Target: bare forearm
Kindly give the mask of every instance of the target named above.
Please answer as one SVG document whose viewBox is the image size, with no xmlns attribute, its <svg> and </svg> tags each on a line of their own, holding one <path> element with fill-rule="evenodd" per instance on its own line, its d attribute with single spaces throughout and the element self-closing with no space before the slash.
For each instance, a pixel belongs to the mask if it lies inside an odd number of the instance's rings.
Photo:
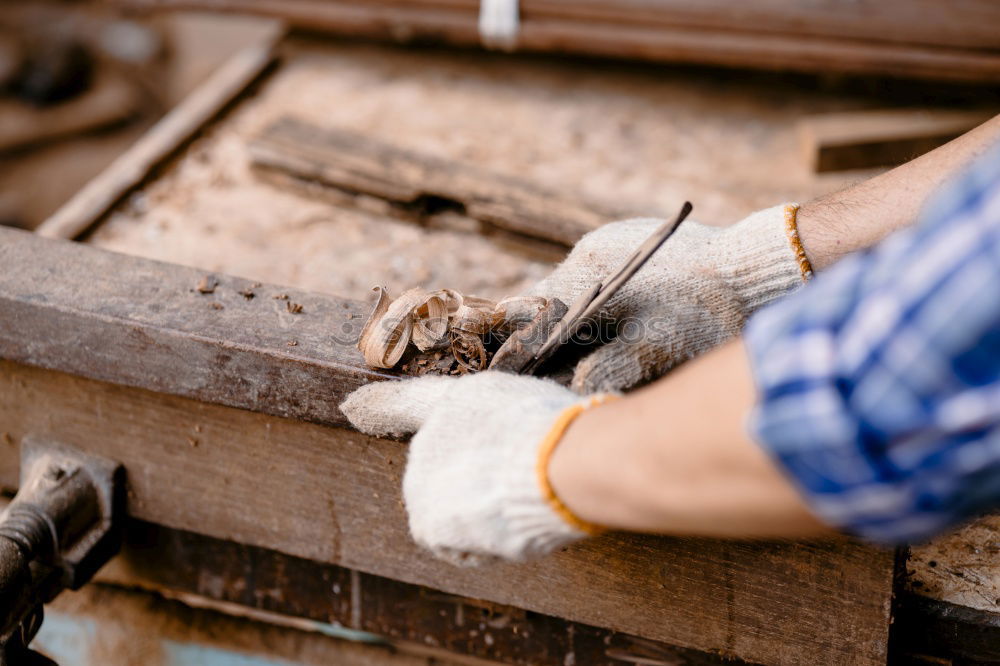
<svg viewBox="0 0 1000 666">
<path fill-rule="evenodd" d="M 815 534 L 825 529 L 807 510 L 796 491 L 746 433 L 746 420 L 755 399 L 747 358 L 740 340 L 707 354 L 654 384 L 623 399 L 583 413 L 569 429 L 553 458 L 548 473 L 557 495 L 582 519 L 613 528 L 667 533 L 751 537 L 789 537 Z"/>
<path fill-rule="evenodd" d="M 945 145 L 881 175 L 803 205 L 798 214 L 799 233 L 808 257 L 815 269 L 822 270 L 847 254 L 872 246 L 894 231 L 912 224 L 917 218 L 929 196 L 943 183 L 1000 139 L 1000 115 Z"/>
</svg>

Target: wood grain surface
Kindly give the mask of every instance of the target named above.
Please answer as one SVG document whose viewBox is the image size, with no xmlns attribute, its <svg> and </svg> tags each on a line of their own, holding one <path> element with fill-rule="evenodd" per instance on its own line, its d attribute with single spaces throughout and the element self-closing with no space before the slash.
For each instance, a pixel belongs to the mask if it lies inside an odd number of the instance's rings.
<svg viewBox="0 0 1000 666">
<path fill-rule="evenodd" d="M 393 376 L 386 372 L 368 369 L 354 346 L 370 307 L 363 303 L 271 285 L 263 286 L 248 280 L 111 252 L 71 242 L 44 239 L 20 230 L 0 229 L 0 357 L 121 384 L 320 423 L 347 424 L 336 405 L 353 389 L 372 380 Z M 206 280 L 213 285 L 211 294 L 198 292 Z M 291 313 L 297 303 L 302 312 Z"/>
<path fill-rule="evenodd" d="M 503 230 L 558 243 L 570 247 L 586 233 L 622 215 L 622 211 L 601 210 L 600 206 L 547 190 L 528 181 L 490 172 L 471 165 L 405 150 L 358 132 L 322 127 L 289 116 L 281 118 L 264 129 L 249 144 L 254 166 L 283 171 L 297 178 L 320 183 L 350 192 L 367 194 L 414 209 L 449 209 L 475 220 L 493 225 Z"/>
<path fill-rule="evenodd" d="M 966 0 L 953 4 L 923 0 L 917 3 L 864 0 L 847 6 L 837 1 L 770 0 L 762 3 L 719 0 L 703 3 L 678 0 L 674 2 L 586 3 L 554 2 L 523 3 L 518 50 L 564 52 L 637 59 L 812 72 L 844 72 L 974 82 L 996 82 L 1000 77 L 997 33 L 991 30 L 1000 9 L 988 0 Z M 468 46 L 480 44 L 475 2 L 468 1 L 376 2 L 361 3 L 330 0 L 118 0 L 132 9 L 204 9 L 249 13 L 280 18 L 296 27 L 358 37 L 371 37 L 408 42 L 441 42 Z"/>
<path fill-rule="evenodd" d="M 681 649 L 666 644 L 481 600 L 472 599 L 276 552 L 139 521 L 129 522 L 122 554 L 102 570 L 96 582 L 183 598 L 196 606 L 219 605 L 227 612 L 260 616 L 266 621 L 286 626 L 312 621 L 349 629 L 369 632 L 394 645 L 421 645 L 462 657 L 519 666 L 619 666 L 623 663 L 643 663 L 642 658 L 686 666 L 738 666 L 731 659 L 715 654 Z"/>
<path fill-rule="evenodd" d="M 885 662 L 894 555 L 843 539 L 815 542 L 758 543 L 613 534 L 574 546 L 535 563 L 462 570 L 435 560 L 414 546 L 408 535 L 399 492 L 406 444 L 369 438 L 348 430 L 326 427 L 88 379 L 5 361 L 0 366 L 0 485 L 16 485 L 17 444 L 25 434 L 51 437 L 123 462 L 128 474 L 128 512 L 137 519 L 342 566 L 467 597 L 488 600 L 689 648 L 766 664 L 880 664 Z"/>
</svg>

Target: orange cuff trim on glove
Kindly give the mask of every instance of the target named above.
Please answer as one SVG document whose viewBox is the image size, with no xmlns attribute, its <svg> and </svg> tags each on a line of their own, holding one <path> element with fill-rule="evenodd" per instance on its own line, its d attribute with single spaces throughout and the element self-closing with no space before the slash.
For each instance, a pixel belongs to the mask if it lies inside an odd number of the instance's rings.
<svg viewBox="0 0 1000 666">
<path fill-rule="evenodd" d="M 800 238 L 797 226 L 797 213 L 800 207 L 798 204 L 787 204 L 784 208 L 784 218 L 786 235 L 791 245 L 804 282 L 812 278 L 813 274 L 813 270 L 810 262 L 806 254 Z"/>
<path fill-rule="evenodd" d="M 569 525 L 589 535 L 595 535 L 605 531 L 603 527 L 588 522 L 575 515 L 562 501 L 555 492 L 548 477 L 548 469 L 552 456 L 566 431 L 576 418 L 585 410 L 617 399 L 618 395 L 604 394 L 591 397 L 588 402 L 574 405 L 561 412 L 553 425 L 546 435 L 539 449 L 536 471 L 543 498 L 550 507 Z"/>
</svg>

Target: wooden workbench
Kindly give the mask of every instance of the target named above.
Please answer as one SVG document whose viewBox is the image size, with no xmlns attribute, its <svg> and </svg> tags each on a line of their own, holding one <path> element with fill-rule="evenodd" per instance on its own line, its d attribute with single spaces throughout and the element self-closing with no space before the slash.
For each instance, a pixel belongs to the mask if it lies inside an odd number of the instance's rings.
<svg viewBox="0 0 1000 666">
<path fill-rule="evenodd" d="M 130 526 L 125 552 L 105 573 L 106 579 L 337 625 L 498 662 L 528 664 L 676 663 L 881 664 L 888 658 L 894 579 L 903 572 L 896 553 L 842 538 L 819 542 L 743 542 L 614 534 L 578 544 L 535 563 L 460 570 L 433 559 L 410 542 L 399 494 L 406 443 L 370 438 L 352 431 L 336 406 L 352 389 L 394 374 L 367 369 L 353 345 L 369 306 L 361 300 L 371 284 L 452 286 L 496 296 L 518 290 L 547 271 L 553 247 L 502 235 L 500 246 L 480 236 L 481 222 L 424 210 L 416 223 L 363 193 L 336 191 L 317 181 L 280 188 L 251 167 L 248 147 L 273 121 L 290 114 L 307 122 L 373 136 L 396 146 L 510 176 L 610 209 L 657 215 L 690 197 L 707 222 L 724 224 L 775 201 L 810 198 L 858 176 L 812 176 L 787 128 L 798 114 L 872 102 L 795 89 L 771 77 L 756 81 L 614 65 L 584 71 L 564 61 L 530 58 L 512 62 L 492 55 L 457 60 L 449 53 L 318 43 L 302 37 L 283 41 L 283 62 L 150 174 L 142 174 L 98 216 L 87 245 L 0 228 L 0 487 L 16 488 L 18 444 L 28 433 L 46 435 L 123 462 L 128 473 Z M 209 273 L 219 282 L 210 294 L 196 288 Z M 928 615 L 914 613 L 911 628 Z"/>
</svg>

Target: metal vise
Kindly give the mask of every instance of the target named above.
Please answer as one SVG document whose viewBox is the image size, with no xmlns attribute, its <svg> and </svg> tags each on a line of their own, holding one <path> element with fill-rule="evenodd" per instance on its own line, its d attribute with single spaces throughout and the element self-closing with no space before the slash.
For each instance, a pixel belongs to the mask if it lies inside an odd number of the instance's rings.
<svg viewBox="0 0 1000 666">
<path fill-rule="evenodd" d="M 43 606 L 65 589 L 78 589 L 92 578 L 99 568 L 118 552 L 121 542 L 123 470 L 119 464 L 54 442 L 25 438 L 21 448 L 20 488 L 13 500 L 0 515 L 0 666 L 49 665 L 55 663 L 26 647 L 42 625 Z"/>
</svg>

